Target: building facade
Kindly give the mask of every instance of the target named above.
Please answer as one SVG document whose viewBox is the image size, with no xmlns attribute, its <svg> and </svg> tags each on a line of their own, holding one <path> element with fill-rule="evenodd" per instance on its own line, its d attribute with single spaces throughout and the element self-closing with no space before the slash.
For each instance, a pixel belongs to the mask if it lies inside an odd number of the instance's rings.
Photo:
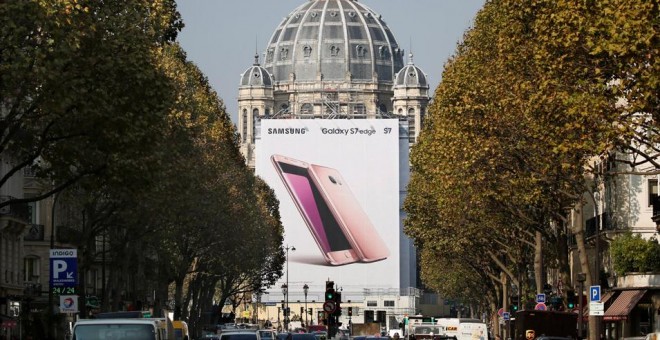
<svg viewBox="0 0 660 340">
<path fill-rule="evenodd" d="M 239 87 L 238 106 L 238 128 L 241 138 L 241 150 L 250 166 L 254 167 L 254 151 L 257 122 L 262 119 L 305 118 L 325 118 L 348 119 L 371 118 L 394 115 L 410 121 L 411 141 L 418 135 L 430 99 L 427 76 L 414 63 L 410 54 L 407 65 L 403 62 L 406 54 L 381 16 L 356 0 L 314 0 L 307 1 L 287 15 L 273 33 L 261 60 L 257 55 L 253 64 L 242 74 Z"/>
<path fill-rule="evenodd" d="M 419 135 L 430 99 L 428 77 L 414 62 L 412 53 L 407 55 L 382 17 L 373 10 L 356 0 L 308 0 L 290 12 L 275 29 L 262 55 L 255 55 L 253 64 L 241 75 L 238 91 L 238 130 L 240 134 L 241 150 L 250 168 L 254 168 L 263 120 L 272 119 L 330 119 L 341 120 L 394 118 L 400 122 L 398 149 L 389 151 L 400 155 L 399 175 L 389 180 L 401 182 L 397 200 L 402 204 L 409 175 L 408 150 Z M 399 225 L 400 241 L 396 248 L 400 254 L 398 268 L 392 268 L 392 275 L 401 276 L 399 287 L 345 287 L 343 307 L 354 306 L 351 323 L 380 322 L 383 327 L 396 328 L 405 316 L 420 312 L 421 292 L 417 289 L 415 252 L 411 242 L 402 232 L 403 211 L 394 223 Z M 283 315 L 277 311 L 285 297 L 275 290 L 265 297 L 258 318 L 273 323 L 283 322 Z M 307 304 L 314 314 L 310 318 L 318 322 L 316 312 L 321 310 L 323 294 L 321 290 L 312 292 L 315 286 L 308 282 L 312 286 Z M 304 304 L 303 296 L 290 295 L 288 299 L 291 310 L 295 312 Z M 289 287 L 302 286 L 306 282 L 287 282 Z M 341 319 L 347 326 L 349 318 L 345 313 Z"/>
</svg>

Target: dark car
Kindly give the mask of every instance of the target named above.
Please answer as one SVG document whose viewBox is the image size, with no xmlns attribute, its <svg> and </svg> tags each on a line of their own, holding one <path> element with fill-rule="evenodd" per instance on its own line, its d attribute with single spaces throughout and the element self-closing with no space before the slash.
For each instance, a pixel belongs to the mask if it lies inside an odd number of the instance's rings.
<svg viewBox="0 0 660 340">
<path fill-rule="evenodd" d="M 277 336 L 275 332 L 275 331 L 268 329 L 260 329 L 262 330 L 258 330 L 257 332 L 259 335 L 260 340 L 276 340 Z"/>
<path fill-rule="evenodd" d="M 316 336 L 314 334 L 310 333 L 279 333 L 277 336 L 278 340 L 317 340 Z"/>
</svg>

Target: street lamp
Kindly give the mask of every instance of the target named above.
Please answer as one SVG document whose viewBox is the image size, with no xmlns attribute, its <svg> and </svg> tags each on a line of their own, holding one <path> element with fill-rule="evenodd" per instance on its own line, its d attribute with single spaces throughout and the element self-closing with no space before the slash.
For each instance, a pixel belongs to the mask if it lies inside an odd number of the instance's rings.
<svg viewBox="0 0 660 340">
<path fill-rule="evenodd" d="M 284 321 L 284 330 L 288 332 L 288 316 L 289 312 L 288 303 L 288 286 L 286 283 L 281 286 L 281 288 L 286 301 L 285 306 L 283 311 Z"/>
<path fill-rule="evenodd" d="M 303 288 L 305 301 L 305 321 L 306 327 L 309 327 L 308 318 L 307 299 L 307 298 L 309 287 L 307 284 L 304 284 Z"/>
<path fill-rule="evenodd" d="M 289 311 L 288 294 L 289 272 L 289 250 L 294 251 L 296 250 L 294 246 L 288 246 L 288 245 L 284 248 L 286 251 L 286 283 L 282 285 L 282 291 L 284 295 L 285 299 L 285 316 L 284 318 L 285 328 L 288 332 L 288 325 L 290 310 Z"/>
<path fill-rule="evenodd" d="M 583 308 L 584 310 L 583 301 L 583 295 L 584 283 L 586 280 L 586 274 L 584 273 L 578 273 L 577 276 L 577 280 L 579 284 L 578 309 L 578 338 L 582 338 L 583 336 L 583 330 L 582 332 L 583 326 Z"/>
</svg>

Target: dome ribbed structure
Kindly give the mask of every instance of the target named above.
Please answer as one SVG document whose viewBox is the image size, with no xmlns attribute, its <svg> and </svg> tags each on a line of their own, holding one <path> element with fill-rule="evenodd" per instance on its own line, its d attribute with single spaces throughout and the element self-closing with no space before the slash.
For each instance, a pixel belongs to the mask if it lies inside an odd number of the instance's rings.
<svg viewBox="0 0 660 340">
<path fill-rule="evenodd" d="M 297 8 L 284 18 L 273 34 L 266 49 L 264 66 L 273 76 L 273 82 L 290 82 L 293 74 L 296 82 L 315 81 L 343 81 L 348 78 L 356 82 L 366 81 L 370 82 L 374 80 L 391 84 L 395 73 L 403 67 L 403 51 L 399 46 L 389 28 L 379 14 L 355 0 L 311 0 Z"/>
<path fill-rule="evenodd" d="M 266 69 L 260 66 L 258 59 L 258 55 L 256 55 L 254 64 L 244 72 L 241 76 L 240 86 L 256 86 L 260 87 L 265 86 L 272 86 L 272 80 L 271 76 Z"/>
<path fill-rule="evenodd" d="M 414 65 L 412 53 L 409 58 L 409 63 L 397 73 L 394 84 L 395 88 L 398 87 L 429 87 L 428 82 L 426 76 L 420 68 Z"/>
</svg>

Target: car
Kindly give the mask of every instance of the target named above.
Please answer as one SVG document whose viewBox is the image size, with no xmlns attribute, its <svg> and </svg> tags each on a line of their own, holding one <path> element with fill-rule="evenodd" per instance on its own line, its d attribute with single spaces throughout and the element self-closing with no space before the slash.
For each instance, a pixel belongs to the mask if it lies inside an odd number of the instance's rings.
<svg viewBox="0 0 660 340">
<path fill-rule="evenodd" d="M 292 332 L 288 333 L 281 333 L 277 334 L 277 339 L 280 340 L 317 340 L 316 336 L 314 334 L 310 333 L 295 333 Z"/>
<path fill-rule="evenodd" d="M 255 330 L 241 329 L 239 330 L 223 331 L 220 336 L 220 340 L 260 340 L 259 332 Z"/>
<path fill-rule="evenodd" d="M 327 338 L 327 332 L 325 331 L 315 331 L 311 333 L 316 337 L 317 340 L 326 340 Z"/>
<path fill-rule="evenodd" d="M 271 329 L 261 329 L 257 331 L 257 332 L 259 336 L 260 340 L 275 340 L 277 339 L 277 335 L 275 331 Z"/>
</svg>

